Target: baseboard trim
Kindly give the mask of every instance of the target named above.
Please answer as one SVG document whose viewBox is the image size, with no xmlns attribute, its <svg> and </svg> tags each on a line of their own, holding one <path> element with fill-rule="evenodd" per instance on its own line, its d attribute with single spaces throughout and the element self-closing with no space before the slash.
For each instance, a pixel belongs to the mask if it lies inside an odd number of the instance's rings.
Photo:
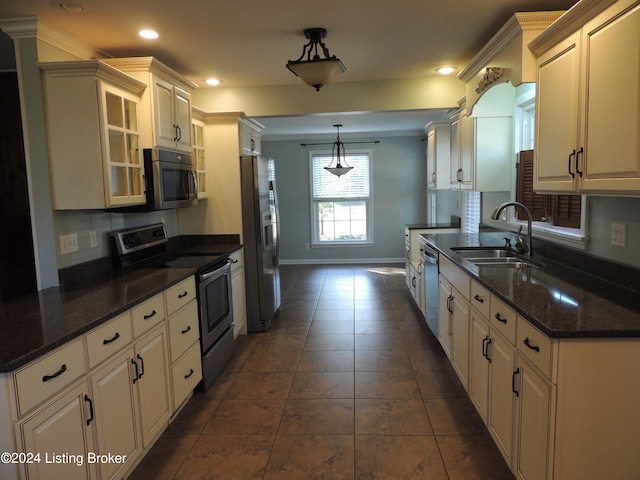
<svg viewBox="0 0 640 480">
<path fill-rule="evenodd" d="M 280 259 L 279 265 L 316 265 L 349 264 L 404 264 L 406 260 L 402 257 L 396 258 L 369 258 L 347 259 Z"/>
</svg>

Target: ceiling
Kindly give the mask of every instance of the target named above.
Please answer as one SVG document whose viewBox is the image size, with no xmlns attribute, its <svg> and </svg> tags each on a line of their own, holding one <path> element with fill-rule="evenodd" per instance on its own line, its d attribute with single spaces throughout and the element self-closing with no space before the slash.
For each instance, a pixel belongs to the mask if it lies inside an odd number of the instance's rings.
<svg viewBox="0 0 640 480">
<path fill-rule="evenodd" d="M 200 86 L 206 87 L 205 79 L 215 77 L 222 80 L 221 88 L 298 84 L 302 82 L 284 67 L 287 61 L 298 59 L 306 42 L 302 32 L 308 27 L 325 27 L 328 31 L 325 43 L 331 54 L 340 58 L 347 69 L 336 82 L 374 81 L 425 77 L 434 75 L 437 67 L 448 64 L 461 70 L 515 12 L 569 9 L 577 0 L 458 0 L 451 2 L 428 0 L 326 0 L 315 2 L 304 0 L 133 0 L 19 0 L 0 2 L 0 19 L 37 15 L 42 21 L 62 29 L 111 56 L 154 56 Z M 295 134 L 309 133 L 317 116 L 264 118 L 259 121 L 268 127 Z M 380 121 L 373 115 L 359 113 L 360 131 L 396 128 L 404 117 L 397 112 L 390 112 L 385 114 L 398 122 Z M 427 121 L 442 116 L 442 112 L 407 113 L 404 124 L 410 129 L 423 127 Z M 0 34 L 0 69 L 7 69 L 12 60 L 11 42 L 6 35 Z M 155 29 L 161 36 L 155 40 L 144 40 L 137 35 L 142 28 Z M 323 125 L 325 132 L 334 123 L 342 123 L 342 117 L 335 116 Z M 68 10 L 61 8 L 61 4 L 72 8 Z"/>
</svg>

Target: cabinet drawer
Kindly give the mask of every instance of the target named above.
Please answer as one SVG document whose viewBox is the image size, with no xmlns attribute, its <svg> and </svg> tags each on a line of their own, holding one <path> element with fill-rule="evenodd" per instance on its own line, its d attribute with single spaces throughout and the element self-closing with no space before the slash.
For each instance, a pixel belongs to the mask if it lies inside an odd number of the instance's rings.
<svg viewBox="0 0 640 480">
<path fill-rule="evenodd" d="M 442 275 L 446 277 L 447 281 L 468 300 L 470 295 L 470 277 L 466 273 L 456 266 L 442 255 L 439 256 L 439 270 Z"/>
<path fill-rule="evenodd" d="M 120 316 L 91 331 L 86 335 L 87 349 L 89 364 L 90 369 L 94 367 L 106 359 L 131 342 L 133 337 L 131 323 L 131 317 L 129 312 Z"/>
<path fill-rule="evenodd" d="M 476 282 L 472 280 L 471 283 L 471 290 L 470 303 L 472 307 L 476 308 L 481 315 L 488 319 L 490 314 L 490 301 L 491 297 L 489 291 Z"/>
<path fill-rule="evenodd" d="M 18 400 L 18 408 L 20 415 L 23 415 L 55 393 L 66 387 L 85 373 L 84 351 L 82 338 L 78 338 L 57 349 L 38 360 L 17 371 L 15 377 Z"/>
<path fill-rule="evenodd" d="M 505 305 L 502 301 L 498 300 L 495 296 L 491 296 L 490 307 L 490 319 L 491 325 L 501 332 L 501 333 L 511 344 L 515 345 L 516 335 L 516 316 L 515 312 Z"/>
<path fill-rule="evenodd" d="M 517 349 L 536 367 L 549 379 L 551 378 L 552 354 L 552 340 L 540 332 L 527 321 L 518 317 L 518 332 Z"/>
<path fill-rule="evenodd" d="M 171 315 L 178 310 L 196 298 L 196 292 L 195 279 L 193 276 L 166 290 L 165 293 L 167 308 L 167 314 Z"/>
<path fill-rule="evenodd" d="M 197 302 L 193 302 L 173 316 L 168 319 L 171 359 L 171 363 L 175 362 L 191 345 L 199 340 L 199 320 L 198 315 Z"/>
<path fill-rule="evenodd" d="M 202 378 L 202 372 L 200 346 L 199 342 L 191 347 L 185 354 L 172 368 L 173 395 L 174 405 L 174 411 L 178 408 L 195 388 Z"/>
<path fill-rule="evenodd" d="M 137 337 L 162 321 L 165 317 L 164 303 L 162 294 L 159 294 L 137 306 L 132 309 L 132 315 L 133 331 L 134 337 Z"/>
</svg>

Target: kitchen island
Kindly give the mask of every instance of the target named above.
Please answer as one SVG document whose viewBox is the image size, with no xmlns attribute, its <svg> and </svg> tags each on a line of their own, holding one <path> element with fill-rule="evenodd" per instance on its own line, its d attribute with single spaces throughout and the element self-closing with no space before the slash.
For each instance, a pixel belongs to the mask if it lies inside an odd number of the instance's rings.
<svg viewBox="0 0 640 480">
<path fill-rule="evenodd" d="M 469 261 L 460 249 L 505 248 L 504 232 L 427 235 L 427 241 L 439 251 L 439 340 L 495 443 L 517 478 L 562 480 L 615 478 L 636 479 L 640 470 L 640 457 L 637 453 L 640 442 L 640 377 L 636 374 L 640 360 L 640 295 L 636 291 L 602 279 L 619 276 L 622 281 L 628 273 L 623 266 L 602 266 L 601 277 L 585 274 L 592 266 L 584 264 L 583 270 L 535 253 L 528 262 L 496 262 L 492 265 Z"/>
</svg>

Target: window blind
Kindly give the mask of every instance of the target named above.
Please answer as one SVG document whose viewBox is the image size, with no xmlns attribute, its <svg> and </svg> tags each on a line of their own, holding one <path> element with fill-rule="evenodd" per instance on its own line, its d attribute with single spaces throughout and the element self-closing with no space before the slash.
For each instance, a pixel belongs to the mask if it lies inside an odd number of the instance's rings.
<svg viewBox="0 0 640 480">
<path fill-rule="evenodd" d="M 354 168 L 344 176 L 337 177 L 323 168 L 331 163 L 331 154 L 321 154 L 313 156 L 312 160 L 313 170 L 312 178 L 313 200 L 346 199 L 365 199 L 369 197 L 369 158 L 368 154 L 346 154 L 346 163 Z"/>
</svg>

